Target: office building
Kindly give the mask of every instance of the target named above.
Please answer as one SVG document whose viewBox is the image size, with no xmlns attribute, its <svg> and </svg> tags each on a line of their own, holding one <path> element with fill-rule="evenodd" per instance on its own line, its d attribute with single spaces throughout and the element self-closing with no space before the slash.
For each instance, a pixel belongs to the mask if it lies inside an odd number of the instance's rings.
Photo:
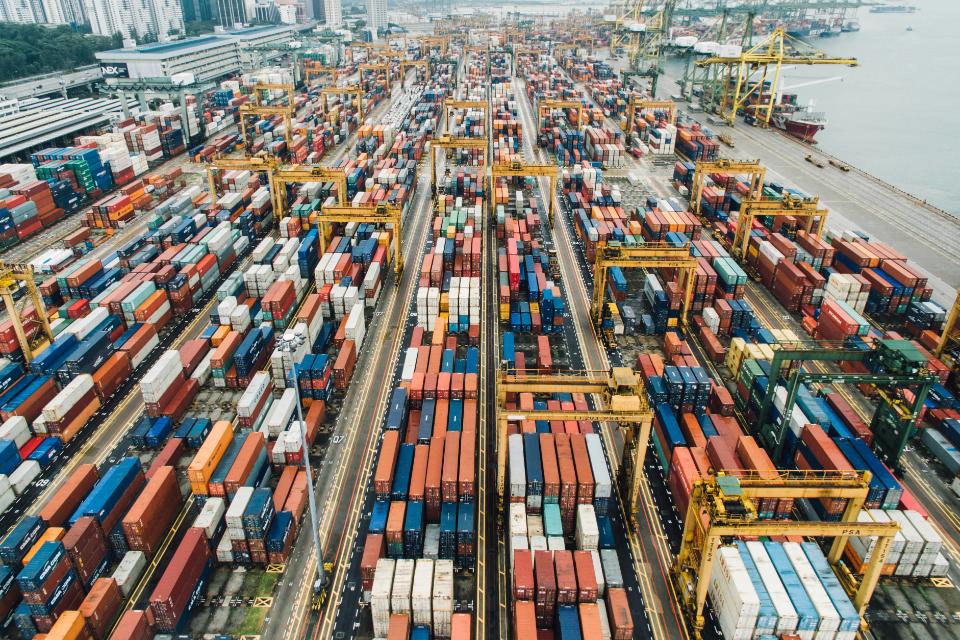
<svg viewBox="0 0 960 640">
<path fill-rule="evenodd" d="M 160 42 L 169 40 L 173 35 L 180 35 L 184 33 L 183 13 L 179 0 L 84 0 L 85 11 L 89 19 L 94 34 L 109 37 L 118 32 L 126 39 L 138 39 L 152 32 Z"/>
</svg>

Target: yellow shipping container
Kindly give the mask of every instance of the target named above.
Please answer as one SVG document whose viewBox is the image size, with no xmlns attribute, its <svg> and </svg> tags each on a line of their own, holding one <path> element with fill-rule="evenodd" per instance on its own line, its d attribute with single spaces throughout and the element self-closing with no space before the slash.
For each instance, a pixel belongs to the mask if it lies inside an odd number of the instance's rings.
<svg viewBox="0 0 960 640">
<path fill-rule="evenodd" d="M 188 468 L 188 478 L 194 494 L 207 495 L 207 484 L 209 480 L 233 438 L 233 425 L 227 421 L 218 421 L 214 425 Z"/>
<path fill-rule="evenodd" d="M 74 640 L 81 637 L 87 637 L 84 633 L 86 627 L 86 623 L 79 611 L 73 610 L 68 610 L 61 614 L 50 630 L 46 635 L 47 640 Z"/>
<path fill-rule="evenodd" d="M 57 541 L 61 540 L 66 534 L 66 529 L 59 527 L 50 527 L 44 531 L 44 532 L 36 542 L 25 555 L 22 562 L 24 566 L 28 563 L 45 542 Z"/>
</svg>

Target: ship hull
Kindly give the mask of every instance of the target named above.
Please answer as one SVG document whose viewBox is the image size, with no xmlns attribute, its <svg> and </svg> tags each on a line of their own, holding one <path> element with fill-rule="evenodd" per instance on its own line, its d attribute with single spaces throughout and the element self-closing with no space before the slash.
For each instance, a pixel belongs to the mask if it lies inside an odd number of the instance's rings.
<svg viewBox="0 0 960 640">
<path fill-rule="evenodd" d="M 782 129 L 792 136 L 809 143 L 814 143 L 816 135 L 825 127 L 821 124 L 809 123 L 787 120 L 782 124 Z"/>
</svg>

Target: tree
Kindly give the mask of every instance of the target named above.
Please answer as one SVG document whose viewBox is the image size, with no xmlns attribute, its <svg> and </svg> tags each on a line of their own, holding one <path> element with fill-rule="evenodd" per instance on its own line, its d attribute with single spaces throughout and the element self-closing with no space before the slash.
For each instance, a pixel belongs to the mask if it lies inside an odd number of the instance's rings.
<svg viewBox="0 0 960 640">
<path fill-rule="evenodd" d="M 16 80 L 34 75 L 59 71 L 69 71 L 79 66 L 97 63 L 94 53 L 117 47 L 112 38 L 84 35 L 77 32 L 67 25 L 50 28 L 32 24 L 0 23 L 0 60 L 4 60 L 0 67 L 0 81 Z"/>
</svg>

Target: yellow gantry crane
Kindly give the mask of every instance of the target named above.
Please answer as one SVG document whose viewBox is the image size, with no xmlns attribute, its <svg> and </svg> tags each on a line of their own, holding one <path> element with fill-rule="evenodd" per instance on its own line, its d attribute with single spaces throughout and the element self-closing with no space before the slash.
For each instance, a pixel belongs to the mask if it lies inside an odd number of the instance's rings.
<svg viewBox="0 0 960 640">
<path fill-rule="evenodd" d="M 450 40 L 449 35 L 439 35 L 429 36 L 419 36 L 421 52 L 421 56 L 426 57 L 432 48 L 439 48 L 441 56 L 447 55 L 446 54 Z"/>
<path fill-rule="evenodd" d="M 451 120 L 450 116 L 452 111 L 459 109 L 476 109 L 482 111 L 485 130 L 490 131 L 490 123 L 487 121 L 489 116 L 489 108 L 487 100 L 462 100 L 444 99 L 444 114 L 447 125 L 446 135 L 450 135 L 450 130 Z M 482 138 L 485 140 L 488 134 Z"/>
<path fill-rule="evenodd" d="M 587 117 L 584 111 L 585 107 L 581 102 L 572 100 L 546 99 L 537 100 L 536 107 L 538 118 L 537 126 L 540 127 L 540 121 L 545 117 L 550 115 L 551 111 L 558 109 L 577 109 L 577 121 L 576 125 L 578 129 L 582 129 L 585 125 Z"/>
<path fill-rule="evenodd" d="M 328 107 L 327 95 L 334 95 L 343 96 L 346 95 L 356 95 L 356 99 L 359 118 L 362 122 L 364 116 L 363 97 L 364 92 L 362 88 L 358 83 L 350 85 L 331 87 L 326 87 L 320 90 L 322 102 L 322 108 L 325 113 Z"/>
<path fill-rule="evenodd" d="M 343 169 L 309 165 L 283 165 L 275 158 L 265 154 L 243 158 L 216 158 L 207 164 L 207 170 L 209 191 L 214 198 L 217 193 L 215 174 L 225 170 L 247 170 L 267 175 L 272 207 L 275 217 L 279 220 L 288 212 L 286 192 L 287 184 L 327 181 L 336 182 L 338 203 L 342 205 L 346 204 L 346 177 Z"/>
<path fill-rule="evenodd" d="M 47 316 L 47 311 L 34 280 L 33 268 L 29 264 L 0 263 L 0 294 L 21 348 L 25 362 L 30 363 L 34 357 L 55 339 Z M 37 317 L 27 317 L 24 309 L 17 306 L 15 298 L 24 288 Z"/>
<path fill-rule="evenodd" d="M 960 362 L 954 357 L 953 352 L 960 343 L 960 332 L 957 331 L 960 326 L 960 290 L 958 290 L 957 295 L 951 308 L 948 313 L 942 332 L 937 345 L 934 351 L 934 355 L 942 359 L 955 370 Z"/>
<path fill-rule="evenodd" d="M 644 98 L 640 96 L 632 96 L 628 102 L 626 114 L 626 125 L 625 132 L 628 136 L 635 127 L 637 117 L 641 117 L 645 111 L 660 110 L 667 112 L 669 124 L 675 124 L 677 113 L 677 105 L 671 100 L 653 100 Z"/>
<path fill-rule="evenodd" d="M 774 478 L 751 471 L 735 471 L 736 476 L 721 475 L 695 481 L 685 517 L 680 550 L 674 562 L 671 573 L 678 597 L 698 639 L 705 624 L 703 611 L 718 550 L 723 541 L 738 538 L 756 539 L 766 536 L 794 536 L 827 537 L 835 539 L 826 558 L 834 567 L 839 563 L 849 536 L 877 536 L 877 541 L 871 552 L 867 567 L 859 585 L 849 571 L 841 571 L 838 576 L 850 592 L 856 591 L 853 602 L 861 616 L 861 629 L 866 629 L 863 615 L 879 580 L 884 561 L 899 527 L 895 522 L 858 522 L 858 517 L 868 493 L 870 472 L 804 471 L 782 471 Z M 817 521 L 761 520 L 757 518 L 756 501 L 765 498 L 839 498 L 848 500 L 844 514 L 838 522 Z"/>
<path fill-rule="evenodd" d="M 514 161 L 508 164 L 494 164 L 491 169 L 491 190 L 496 189 L 496 181 L 498 177 L 547 177 L 549 181 L 549 188 L 547 196 L 548 204 L 548 221 L 552 226 L 554 218 L 554 203 L 556 196 L 556 185 L 559 178 L 559 169 L 557 165 L 547 164 L 529 164 L 519 161 Z M 489 198 L 491 216 L 495 210 L 495 197 Z"/>
<path fill-rule="evenodd" d="M 401 83 L 405 78 L 406 72 L 408 68 L 421 68 L 423 71 L 424 81 L 428 81 L 430 76 L 428 62 L 425 60 L 400 60 L 400 77 Z"/>
<path fill-rule="evenodd" d="M 293 85 L 288 83 L 258 83 L 254 84 L 252 93 L 253 103 L 244 104 L 239 107 L 241 131 L 241 135 L 245 145 L 249 144 L 247 137 L 247 116 L 279 115 L 283 116 L 284 136 L 288 146 L 292 144 L 292 121 L 295 111 L 294 97 L 295 89 Z M 288 101 L 287 105 L 269 105 L 264 103 L 261 91 L 280 90 L 287 92 Z"/>
<path fill-rule="evenodd" d="M 319 220 L 322 241 L 325 245 L 327 235 L 326 230 L 327 223 L 336 222 L 360 222 L 386 224 L 390 223 L 394 225 L 395 233 L 391 241 L 394 251 L 394 271 L 398 278 L 403 272 L 402 237 L 402 223 L 403 209 L 397 205 L 385 204 L 358 206 L 328 205 L 324 204 L 321 208 L 321 214 Z M 320 251 L 326 250 L 324 245 Z"/>
<path fill-rule="evenodd" d="M 591 315 L 596 329 L 599 333 L 602 321 L 603 307 L 606 294 L 607 273 L 610 267 L 651 269 L 658 268 L 671 268 L 679 270 L 679 285 L 683 292 L 680 323 L 686 328 L 697 266 L 697 259 L 690 254 L 690 244 L 678 245 L 663 243 L 649 243 L 634 247 L 612 246 L 602 242 L 596 248 L 596 255 L 594 265 L 594 285 L 591 306 Z"/>
<path fill-rule="evenodd" d="M 273 172 L 273 180 L 277 197 L 273 207 L 279 217 L 286 215 L 287 208 L 286 185 L 291 184 L 301 184 L 309 182 L 335 182 L 337 190 L 337 200 L 340 205 L 345 205 L 347 201 L 346 175 L 344 169 L 327 167 L 316 165 L 292 165 L 284 166 L 280 165 Z"/>
<path fill-rule="evenodd" d="M 328 74 L 332 77 L 334 84 L 338 80 L 340 73 L 340 69 L 335 66 L 324 65 L 314 61 L 305 61 L 304 73 L 305 81 L 308 85 L 313 78 Z"/>
<path fill-rule="evenodd" d="M 789 216 L 805 220 L 804 228 L 807 233 L 815 233 L 821 236 L 828 214 L 828 210 L 819 208 L 819 197 L 799 198 L 786 194 L 782 200 L 747 200 L 741 201 L 732 247 L 735 256 L 745 261 L 748 255 L 750 232 L 755 217 L 782 217 Z"/>
<path fill-rule="evenodd" d="M 486 166 L 488 161 L 487 158 L 488 142 L 486 138 L 457 138 L 447 135 L 435 138 L 430 141 L 431 190 L 436 190 L 436 161 L 438 153 L 442 150 L 453 149 L 481 149 L 483 153 L 483 165 Z M 485 177 L 481 174 L 481 180 Z"/>
<path fill-rule="evenodd" d="M 737 113 L 750 107 L 760 126 L 768 126 L 773 115 L 778 93 L 780 89 L 780 78 L 783 65 L 840 65 L 854 67 L 859 64 L 855 58 L 831 57 L 788 35 L 779 25 L 772 33 L 757 44 L 732 57 L 712 56 L 696 62 L 697 67 L 718 67 L 720 103 L 714 105 L 716 112 L 731 125 L 734 125 Z"/>
<path fill-rule="evenodd" d="M 696 215 L 700 215 L 700 205 L 706 178 L 709 174 L 718 173 L 728 175 L 746 175 L 750 177 L 750 189 L 746 195 L 746 199 L 757 200 L 761 199 L 765 175 L 765 169 L 758 160 L 740 161 L 722 159 L 713 161 L 697 161 L 691 187 L 690 198 L 690 210 Z"/>
<path fill-rule="evenodd" d="M 389 63 L 381 63 L 377 64 L 365 63 L 359 65 L 359 79 L 362 85 L 364 78 L 364 73 L 371 71 L 375 73 L 382 70 L 384 74 L 383 82 L 382 83 L 386 94 L 389 94 L 390 90 L 390 68 Z"/>
<path fill-rule="evenodd" d="M 502 510 L 505 483 L 508 440 L 507 433 L 509 421 L 532 420 L 586 420 L 598 422 L 617 422 L 624 433 L 624 463 L 629 462 L 628 476 L 630 485 L 627 507 L 634 515 L 637 511 L 636 504 L 653 417 L 641 377 L 629 367 L 617 367 L 604 371 L 572 371 L 554 374 L 540 374 L 536 372 L 497 370 L 497 391 L 498 466 L 497 483 L 499 497 L 498 504 Z M 509 394 L 519 393 L 542 394 L 567 393 L 582 393 L 597 396 L 602 400 L 602 408 L 580 411 L 525 410 L 517 408 L 506 409 Z"/>
<path fill-rule="evenodd" d="M 282 202 L 281 194 L 274 179 L 274 174 L 280 163 L 278 158 L 265 154 L 241 158 L 222 158 L 216 157 L 207 163 L 207 173 L 209 192 L 215 200 L 217 192 L 215 175 L 223 171 L 232 170 L 248 171 L 266 174 L 274 214 L 278 221 L 281 215 L 278 211 L 278 203 Z"/>
</svg>

